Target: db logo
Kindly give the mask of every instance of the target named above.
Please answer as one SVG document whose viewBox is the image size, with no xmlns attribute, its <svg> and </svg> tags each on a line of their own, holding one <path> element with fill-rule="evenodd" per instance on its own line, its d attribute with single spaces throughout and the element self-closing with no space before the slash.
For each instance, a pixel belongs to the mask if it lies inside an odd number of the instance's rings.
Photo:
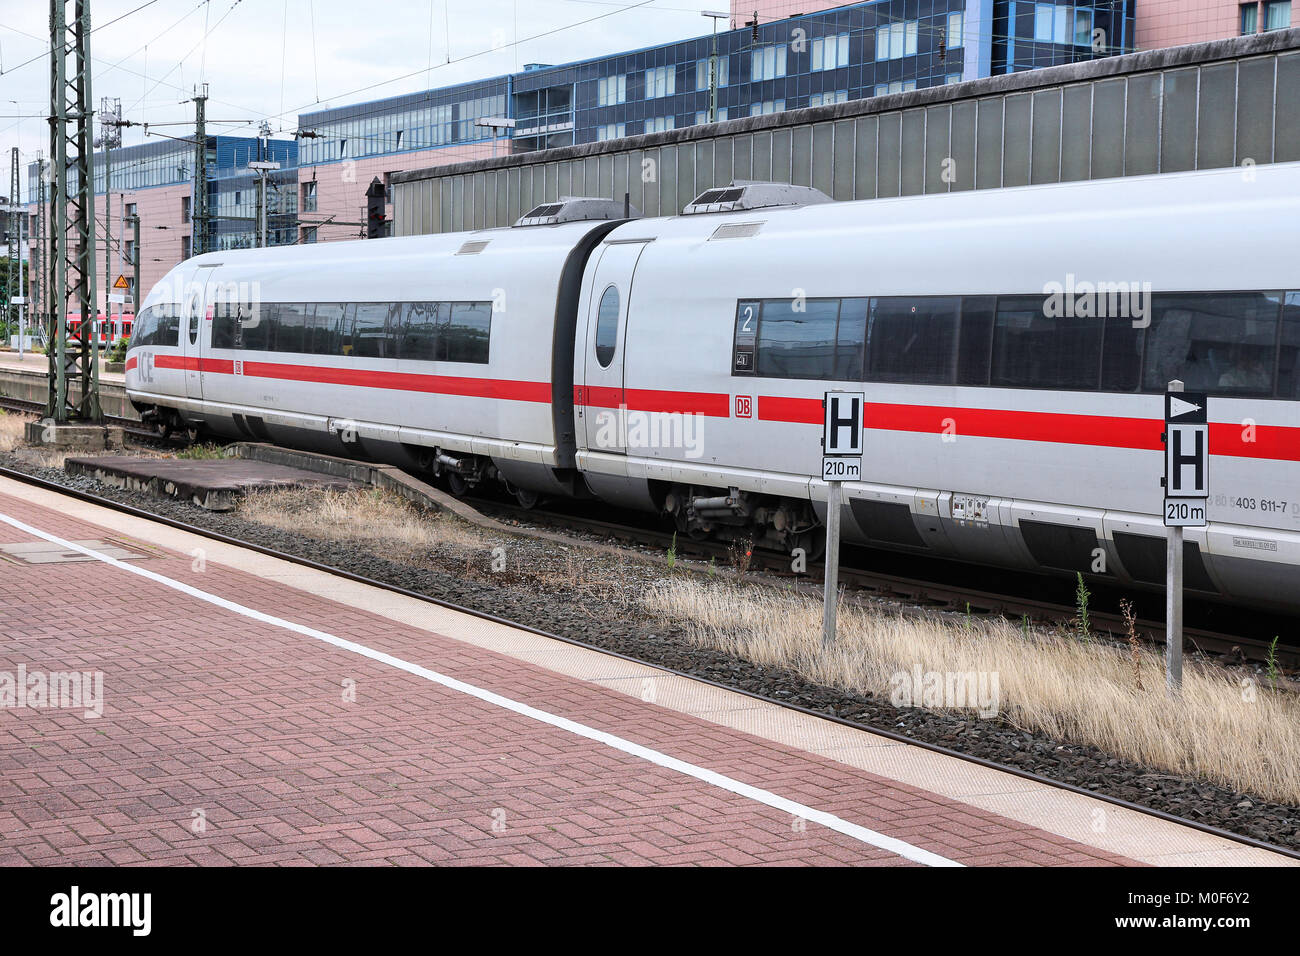
<svg viewBox="0 0 1300 956">
<path fill-rule="evenodd" d="M 752 418 L 752 397 L 745 395 L 737 395 L 735 398 L 735 417 L 740 418 Z"/>
</svg>

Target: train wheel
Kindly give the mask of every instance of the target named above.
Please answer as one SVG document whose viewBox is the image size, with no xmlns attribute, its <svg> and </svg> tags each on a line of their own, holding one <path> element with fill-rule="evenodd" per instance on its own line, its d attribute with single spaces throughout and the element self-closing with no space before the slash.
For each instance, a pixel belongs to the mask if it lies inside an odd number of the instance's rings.
<svg viewBox="0 0 1300 956">
<path fill-rule="evenodd" d="M 187 427 L 186 434 L 188 441 L 192 444 L 197 443 L 200 439 L 202 432 L 201 426 L 196 425 Z"/>
<path fill-rule="evenodd" d="M 171 422 L 165 419 L 161 419 L 156 423 L 155 427 L 159 435 L 162 439 L 167 440 L 172 436 L 174 430 Z"/>
<path fill-rule="evenodd" d="M 517 500 L 521 507 L 532 510 L 538 504 L 540 499 L 538 494 L 533 491 L 525 489 L 516 489 L 514 493 Z"/>
<path fill-rule="evenodd" d="M 451 493 L 457 497 L 463 497 L 467 492 L 469 487 L 466 481 L 458 474 L 454 472 L 448 472 L 448 486 Z"/>
</svg>

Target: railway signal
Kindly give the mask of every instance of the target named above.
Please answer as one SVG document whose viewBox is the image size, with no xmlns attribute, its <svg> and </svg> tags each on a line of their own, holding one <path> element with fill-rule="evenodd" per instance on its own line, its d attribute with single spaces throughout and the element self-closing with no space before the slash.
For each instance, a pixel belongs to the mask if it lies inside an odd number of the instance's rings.
<svg viewBox="0 0 1300 956">
<path fill-rule="evenodd" d="M 1204 393 L 1185 392 L 1181 380 L 1170 381 L 1165 397 L 1165 464 L 1163 518 L 1167 529 L 1166 684 L 1170 693 L 1177 693 L 1182 685 L 1183 589 L 1183 527 L 1206 527 L 1206 500 L 1208 496 L 1209 459 L 1208 448 L 1208 396 Z"/>
<path fill-rule="evenodd" d="M 382 182 L 378 177 L 374 177 L 366 190 L 367 206 L 366 238 L 379 238 L 384 237 L 386 230 L 385 205 L 386 199 L 386 192 Z"/>
<path fill-rule="evenodd" d="M 838 565 L 843 481 L 861 479 L 864 436 L 865 393 L 829 391 L 823 394 L 824 426 L 822 441 L 822 477 L 828 486 L 826 530 L 823 630 L 822 634 L 823 644 L 829 646 L 835 639 L 838 586 Z"/>
</svg>

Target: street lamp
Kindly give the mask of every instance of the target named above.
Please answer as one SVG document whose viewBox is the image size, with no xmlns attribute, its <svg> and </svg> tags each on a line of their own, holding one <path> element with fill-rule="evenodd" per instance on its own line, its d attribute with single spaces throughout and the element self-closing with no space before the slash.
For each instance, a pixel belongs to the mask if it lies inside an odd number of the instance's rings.
<svg viewBox="0 0 1300 956">
<path fill-rule="evenodd" d="M 477 127 L 489 128 L 493 130 L 493 156 L 496 156 L 496 144 L 501 130 L 512 129 L 517 125 L 515 119 L 496 117 L 483 117 L 475 120 L 474 125 Z"/>
<path fill-rule="evenodd" d="M 711 51 L 709 63 L 710 74 L 709 79 L 709 103 L 707 121 L 711 123 L 717 122 L 718 75 L 717 26 L 718 19 L 727 19 L 731 16 L 729 12 L 701 11 L 701 16 L 712 19 L 713 29 Z"/>
</svg>

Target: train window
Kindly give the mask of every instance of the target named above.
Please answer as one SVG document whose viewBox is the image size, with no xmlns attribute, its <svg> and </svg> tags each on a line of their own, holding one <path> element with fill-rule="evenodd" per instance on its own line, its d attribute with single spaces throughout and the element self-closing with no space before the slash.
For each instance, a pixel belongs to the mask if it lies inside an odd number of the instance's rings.
<svg viewBox="0 0 1300 956">
<path fill-rule="evenodd" d="M 1181 379 L 1188 390 L 1240 396 L 1272 396 L 1273 391 L 1281 294 L 1259 292 L 1233 293 L 1158 294 L 1153 296 L 1142 383 L 1146 391 L 1163 391 L 1170 380 Z"/>
<path fill-rule="evenodd" d="M 447 361 L 486 364 L 489 360 L 489 345 L 492 302 L 450 303 L 450 321 L 443 330 Z"/>
<path fill-rule="evenodd" d="M 1096 318 L 1049 315 L 1044 295 L 998 298 L 991 368 L 991 384 L 1028 388 L 1051 388 L 1075 390 L 1096 390 L 1099 384 L 1102 335 L 1101 323 Z"/>
<path fill-rule="evenodd" d="M 341 322 L 339 340 L 339 354 L 346 356 L 354 354 L 354 339 L 353 335 L 355 319 L 356 305 L 349 303 L 342 306 L 343 312 Z"/>
<path fill-rule="evenodd" d="M 1283 311 L 1277 390 L 1277 397 L 1292 399 L 1300 398 L 1300 292 L 1291 292 L 1286 295 Z"/>
<path fill-rule="evenodd" d="M 620 313 L 619 296 L 616 288 L 612 285 L 603 292 L 599 305 L 595 341 L 595 356 L 601 368 L 608 368 L 613 360 L 616 348 Z"/>
<path fill-rule="evenodd" d="M 398 356 L 405 360 L 435 360 L 445 357 L 438 354 L 441 331 L 438 324 L 447 322 L 447 305 L 431 302 L 406 303 L 403 310 L 402 337 Z"/>
<path fill-rule="evenodd" d="M 235 348 L 238 308 L 238 304 L 223 300 L 219 300 L 214 305 L 214 314 L 212 324 L 211 346 L 214 348 L 231 349 Z"/>
<path fill-rule="evenodd" d="M 1140 387 L 1142 358 L 1145 339 L 1145 328 L 1135 326 L 1134 319 L 1112 316 L 1105 319 L 1103 329 L 1101 390 L 1111 392 L 1135 392 Z"/>
<path fill-rule="evenodd" d="M 156 306 L 152 306 L 141 311 L 136 320 L 135 336 L 132 342 L 132 347 L 154 346 L 158 326 Z"/>
<path fill-rule="evenodd" d="M 358 303 L 356 307 L 353 328 L 353 354 L 361 357 L 374 358 L 387 358 L 393 356 L 392 341 L 389 331 L 389 305 L 384 303 Z"/>
<path fill-rule="evenodd" d="M 312 326 L 312 353 L 320 355 L 341 355 L 341 331 L 344 313 L 344 305 L 332 303 L 316 303 Z"/>
<path fill-rule="evenodd" d="M 868 312 L 871 299 L 866 298 L 845 298 L 840 303 L 837 328 L 834 379 L 840 381 L 861 381 L 864 377 L 864 357 Z"/>
<path fill-rule="evenodd" d="M 890 297 L 872 299 L 867 344 L 867 380 L 927 384 L 951 383 L 960 299 L 955 297 L 939 298 Z"/>
<path fill-rule="evenodd" d="M 190 344 L 193 345 L 197 343 L 200 325 L 200 318 L 203 308 L 203 301 L 201 296 L 196 295 L 192 298 L 189 312 L 188 331 L 188 339 Z"/>
<path fill-rule="evenodd" d="M 249 350 L 270 350 L 274 342 L 274 327 L 277 307 L 274 303 L 258 303 L 241 304 L 236 331 L 236 347 Z"/>
<path fill-rule="evenodd" d="M 990 355 L 996 306 L 996 296 L 966 297 L 962 299 L 957 356 L 957 385 L 984 386 L 988 384 L 990 368 Z"/>
<path fill-rule="evenodd" d="M 757 350 L 757 370 L 759 375 L 770 377 L 828 379 L 834 367 L 839 299 L 800 299 L 778 299 L 764 300 L 761 310 Z"/>
<path fill-rule="evenodd" d="M 301 303 L 281 303 L 276 306 L 275 314 L 274 351 L 281 352 L 301 353 L 309 351 L 308 337 L 310 316 L 310 307 Z"/>
</svg>

